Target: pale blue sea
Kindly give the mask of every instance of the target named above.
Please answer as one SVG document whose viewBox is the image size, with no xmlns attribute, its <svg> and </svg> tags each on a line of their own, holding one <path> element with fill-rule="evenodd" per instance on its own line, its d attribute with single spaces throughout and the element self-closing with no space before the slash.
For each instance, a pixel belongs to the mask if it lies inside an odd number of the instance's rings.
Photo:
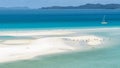
<svg viewBox="0 0 120 68">
<path fill-rule="evenodd" d="M 68 10 L 26 10 L 22 11 L 18 10 L 8 10 L 10 11 L 4 10 L 0 10 L 0 31 L 19 30 L 41 30 L 46 29 L 44 30 L 55 29 L 73 29 L 77 28 L 81 29 L 86 28 L 107 28 L 120 27 L 120 10 L 86 10 L 74 10 L 70 9 Z M 0 63 L 0 68 L 120 68 L 120 39 L 120 31 L 118 31 L 117 36 L 111 35 L 109 36 L 114 39 L 114 44 L 110 44 L 114 46 L 110 47 L 101 49 L 96 49 L 91 51 L 79 52 L 75 52 L 67 54 L 61 54 L 44 56 L 39 58 L 39 57 L 29 60 L 20 61 L 5 63 Z M 106 21 L 110 23 L 106 25 L 101 25 L 101 22 L 104 15 L 106 15 Z M 107 36 L 112 32 L 104 32 L 102 33 L 97 33 L 100 35 Z M 1 36 L 0 38 L 6 38 L 9 36 L 5 36 L 3 37 Z M 97 32 L 99 32 L 98 30 Z"/>
</svg>

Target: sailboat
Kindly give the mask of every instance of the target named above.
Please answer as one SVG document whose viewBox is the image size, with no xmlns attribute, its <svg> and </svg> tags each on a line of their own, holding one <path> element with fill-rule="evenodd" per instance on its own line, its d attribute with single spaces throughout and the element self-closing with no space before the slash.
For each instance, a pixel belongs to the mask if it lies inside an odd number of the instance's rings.
<svg viewBox="0 0 120 68">
<path fill-rule="evenodd" d="M 105 21 L 105 17 L 106 17 L 104 14 L 103 21 L 102 20 L 101 24 L 107 24 L 109 23 Z"/>
</svg>

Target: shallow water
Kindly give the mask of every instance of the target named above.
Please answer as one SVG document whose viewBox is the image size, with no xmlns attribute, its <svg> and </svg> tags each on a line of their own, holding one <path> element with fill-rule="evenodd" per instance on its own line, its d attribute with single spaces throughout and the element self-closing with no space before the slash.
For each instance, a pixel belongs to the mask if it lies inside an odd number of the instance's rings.
<svg viewBox="0 0 120 68">
<path fill-rule="evenodd" d="M 112 32 L 110 35 L 109 31 L 101 31 L 101 35 L 100 33 L 97 34 L 97 32 L 93 32 L 93 36 L 94 34 L 99 36 L 107 37 L 112 38 L 109 41 L 109 43 L 103 46 L 107 46 L 107 47 L 99 49 L 95 49 L 87 51 L 83 51 L 83 52 L 80 51 L 68 53 L 62 54 L 50 55 L 39 57 L 33 58 L 35 59 L 25 60 L 20 61 L 5 63 L 0 63 L 0 68 L 22 68 L 20 67 L 24 68 L 28 68 L 26 67 L 33 68 L 118 68 L 120 67 L 119 62 L 120 64 L 120 57 L 119 59 L 120 55 L 120 45 L 119 40 L 120 36 L 119 32 L 120 34 L 119 30 L 113 30 L 115 31 L 111 30 Z M 92 34 L 91 31 L 90 33 Z"/>
<path fill-rule="evenodd" d="M 119 56 L 120 58 L 120 52 L 119 54 L 120 49 L 119 48 L 120 46 L 115 46 L 111 48 L 99 49 L 101 50 L 95 50 L 87 52 L 79 52 L 67 54 L 63 54 L 51 56 L 47 56 L 42 58 L 38 58 L 27 61 L 28 60 L 24 61 L 12 62 L 11 63 L 1 64 L 0 65 L 1 68 L 11 68 L 9 67 L 16 68 L 28 68 L 26 67 L 33 68 L 57 68 L 55 67 L 60 68 L 97 68 L 95 67 L 100 68 L 107 68 L 105 67 L 109 68 L 107 67 L 112 68 L 118 68 L 120 67 L 119 62 L 120 64 L 119 58 L 120 60 Z"/>
<path fill-rule="evenodd" d="M 8 13 L 6 16 L 6 11 L 3 15 L 1 12 L 0 19 L 0 31 L 10 30 L 10 29 L 14 30 L 18 29 L 22 30 L 27 29 L 31 30 L 32 29 L 38 28 L 43 29 L 41 28 L 54 29 L 59 28 L 63 30 L 64 28 L 71 27 L 69 28 L 77 27 L 81 27 L 79 28 L 85 27 L 89 28 L 90 27 L 111 27 L 112 29 L 113 25 L 115 27 L 119 27 L 120 25 L 120 10 L 90 10 L 88 13 L 88 10 L 49 10 L 45 10 L 43 11 L 38 11 L 33 13 L 32 11 L 27 14 L 27 11 L 22 13 L 10 14 Z M 0 68 L 120 68 L 120 41 L 119 43 L 120 35 L 120 31 L 118 30 L 116 31 L 107 31 L 103 32 L 101 31 L 93 32 L 89 32 L 89 34 L 93 34 L 95 35 L 107 37 L 111 38 L 110 44 L 105 45 L 110 47 L 108 47 L 100 49 L 95 49 L 91 51 L 79 52 L 75 52 L 67 54 L 63 54 L 51 55 L 47 56 L 39 57 L 29 60 L 20 61 L 5 63 L 0 63 Z M 102 20 L 102 18 L 105 14 L 106 16 L 106 20 L 111 24 L 105 25 L 101 25 L 100 23 Z M 0 39 L 7 38 L 8 39 L 14 38 L 10 36 L 1 36 Z M 108 45 L 113 45 L 111 46 Z M 69 11 L 71 12 L 68 12 Z"/>
</svg>

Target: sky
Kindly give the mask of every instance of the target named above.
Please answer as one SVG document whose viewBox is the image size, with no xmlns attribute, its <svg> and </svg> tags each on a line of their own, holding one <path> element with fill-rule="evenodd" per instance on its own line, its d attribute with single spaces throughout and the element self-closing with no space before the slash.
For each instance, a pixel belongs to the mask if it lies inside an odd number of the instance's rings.
<svg viewBox="0 0 120 68">
<path fill-rule="evenodd" d="M 115 3 L 120 4 L 120 0 L 0 0 L 0 7 L 25 7 L 34 8 L 38 8 L 52 6 L 75 6 L 82 5 L 88 3 L 93 3 L 94 4 L 99 3 L 104 4 Z"/>
</svg>

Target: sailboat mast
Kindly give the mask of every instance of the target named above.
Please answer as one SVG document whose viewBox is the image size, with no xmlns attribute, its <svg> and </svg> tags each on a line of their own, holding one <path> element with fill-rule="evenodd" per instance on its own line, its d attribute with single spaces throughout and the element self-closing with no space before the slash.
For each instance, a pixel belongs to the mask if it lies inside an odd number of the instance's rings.
<svg viewBox="0 0 120 68">
<path fill-rule="evenodd" d="M 102 24 L 107 24 L 109 23 L 105 21 L 105 16 L 106 18 L 105 14 L 101 23 Z"/>
</svg>

